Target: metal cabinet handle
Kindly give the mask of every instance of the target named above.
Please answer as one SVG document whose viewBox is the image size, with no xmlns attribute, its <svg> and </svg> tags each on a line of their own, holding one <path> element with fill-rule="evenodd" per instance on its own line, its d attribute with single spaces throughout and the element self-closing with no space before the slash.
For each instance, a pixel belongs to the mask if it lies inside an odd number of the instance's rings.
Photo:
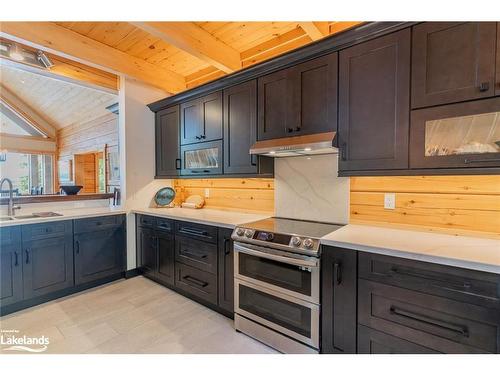
<svg viewBox="0 0 500 375">
<path fill-rule="evenodd" d="M 342 282 L 342 270 L 341 263 L 339 262 L 335 262 L 334 265 L 334 279 L 337 285 L 340 285 Z"/>
<path fill-rule="evenodd" d="M 207 254 L 203 254 L 203 255 L 198 254 L 188 251 L 182 251 L 183 256 L 184 255 L 192 258 L 205 259 L 207 258 Z"/>
<path fill-rule="evenodd" d="M 176 160 L 175 158 L 175 168 L 176 170 L 180 170 L 181 168 L 181 159 L 177 158 Z"/>
<path fill-rule="evenodd" d="M 80 252 L 80 244 L 79 240 L 76 240 L 75 243 L 75 248 L 76 254 L 79 254 Z"/>
<path fill-rule="evenodd" d="M 191 170 L 191 173 L 195 174 L 202 173 L 208 173 L 211 171 L 207 170 L 201 170 L 203 171 L 197 170 Z"/>
<path fill-rule="evenodd" d="M 183 227 L 181 227 L 179 231 L 180 232 L 186 234 L 188 234 L 200 236 L 208 236 L 208 232 L 206 231 L 199 231 L 194 229 Z"/>
<path fill-rule="evenodd" d="M 347 144 L 345 141 L 343 144 L 342 142 L 341 151 L 341 158 L 343 161 L 347 160 Z"/>
<path fill-rule="evenodd" d="M 390 313 L 398 316 L 419 322 L 428 324 L 457 333 L 463 336 L 468 337 L 469 333 L 466 327 L 461 326 L 451 323 L 446 322 L 427 316 L 416 313 L 391 306 L 390 309 Z"/>
<path fill-rule="evenodd" d="M 206 135 L 202 135 L 201 134 L 200 139 L 206 139 Z"/>
<path fill-rule="evenodd" d="M 253 154 L 251 156 L 250 154 L 251 164 L 253 166 L 257 166 L 257 155 Z"/>
<path fill-rule="evenodd" d="M 291 133 L 295 130 L 294 129 L 289 127 L 287 129 L 286 127 L 286 131 L 289 133 Z"/>
<path fill-rule="evenodd" d="M 480 83 L 479 87 L 479 91 L 481 92 L 485 92 L 489 90 L 490 86 L 489 82 L 483 82 L 481 83 Z"/>
<path fill-rule="evenodd" d="M 500 158 L 493 158 L 491 159 L 464 159 L 464 164 L 480 163 L 487 162 L 500 162 Z"/>
<path fill-rule="evenodd" d="M 207 286 L 208 284 L 209 283 L 204 281 L 198 280 L 198 279 L 188 275 L 183 277 L 183 279 L 187 282 L 194 285 L 199 286 L 203 288 Z"/>
<path fill-rule="evenodd" d="M 202 139 L 198 136 L 196 136 L 194 137 L 198 140 Z"/>
<path fill-rule="evenodd" d="M 231 252 L 227 245 L 230 241 L 230 238 L 224 238 L 224 242 L 223 246 L 224 250 L 224 254 L 227 256 L 228 254 L 229 256 Z"/>
<path fill-rule="evenodd" d="M 295 130 L 296 132 L 300 132 L 301 131 L 301 127 L 299 126 L 297 126 Z"/>
<path fill-rule="evenodd" d="M 19 260 L 18 262 L 19 255 L 17 251 L 15 251 L 14 254 L 15 258 L 14 265 L 15 266 L 17 267 L 19 264 Z"/>
<path fill-rule="evenodd" d="M 28 264 L 29 264 L 30 260 L 30 249 L 25 249 L 26 260 L 25 263 Z"/>
</svg>

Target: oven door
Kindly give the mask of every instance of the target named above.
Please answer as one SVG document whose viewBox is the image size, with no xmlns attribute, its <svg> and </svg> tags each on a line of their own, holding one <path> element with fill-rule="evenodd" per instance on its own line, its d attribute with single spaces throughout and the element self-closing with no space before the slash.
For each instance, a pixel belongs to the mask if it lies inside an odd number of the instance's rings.
<svg viewBox="0 0 500 375">
<path fill-rule="evenodd" d="M 320 267 L 318 258 L 295 254 L 263 247 L 235 242 L 234 245 L 234 261 L 235 277 L 241 280 L 257 285 L 300 299 L 313 303 L 320 304 L 319 290 L 320 278 Z"/>
<path fill-rule="evenodd" d="M 319 348 L 319 305 L 311 303 L 244 281 L 235 279 L 235 313 L 252 320 L 262 325 L 315 348 Z"/>
</svg>

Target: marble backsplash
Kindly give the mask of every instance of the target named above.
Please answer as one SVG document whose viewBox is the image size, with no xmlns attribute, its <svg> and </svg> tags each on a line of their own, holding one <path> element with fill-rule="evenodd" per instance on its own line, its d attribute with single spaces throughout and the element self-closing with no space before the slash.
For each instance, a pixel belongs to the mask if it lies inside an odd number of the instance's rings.
<svg viewBox="0 0 500 375">
<path fill-rule="evenodd" d="M 347 224 L 349 213 L 349 177 L 337 177 L 338 161 L 338 154 L 327 154 L 308 157 L 275 158 L 275 206 L 276 216 L 290 218 Z"/>
</svg>

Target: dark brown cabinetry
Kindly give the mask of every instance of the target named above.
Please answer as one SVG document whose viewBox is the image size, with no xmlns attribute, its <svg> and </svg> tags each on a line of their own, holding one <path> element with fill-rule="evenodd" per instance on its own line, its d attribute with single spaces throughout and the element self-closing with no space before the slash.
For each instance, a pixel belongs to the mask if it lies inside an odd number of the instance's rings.
<svg viewBox="0 0 500 375">
<path fill-rule="evenodd" d="M 413 29 L 412 58 L 412 107 L 417 108 L 482 98 L 488 97 L 495 94 L 495 50 L 497 30 L 495 22 L 429 22 L 416 25 Z"/>
<path fill-rule="evenodd" d="M 322 278 L 321 282 L 322 286 L 322 330 L 321 349 L 322 353 L 356 353 L 356 329 L 357 325 L 356 312 L 357 266 L 357 252 L 352 250 L 333 247 L 324 246 L 322 250 Z"/>
<path fill-rule="evenodd" d="M 339 147 L 340 151 L 339 164 L 339 171 L 394 169 L 408 169 L 409 92 L 410 88 L 410 30 L 406 29 L 345 49 L 339 53 Z"/>
<path fill-rule="evenodd" d="M 179 134 L 179 106 L 175 106 L 160 111 L 156 113 L 155 127 L 156 127 L 155 131 L 156 177 L 175 177 L 179 175 L 181 167 L 180 163 Z"/>
<path fill-rule="evenodd" d="M 500 22 L 498 22 L 497 25 L 497 36 L 496 57 L 496 76 L 495 93 L 496 95 L 500 95 Z"/>
<path fill-rule="evenodd" d="M 181 120 L 180 133 L 180 141 L 181 145 L 222 139 L 222 92 L 220 91 L 187 102 L 180 105 L 180 116 Z"/>
<path fill-rule="evenodd" d="M 308 61 L 290 68 L 267 75 L 258 79 L 258 139 L 261 140 L 336 131 L 337 117 L 337 72 L 338 56 L 336 52 L 328 55 Z"/>
<path fill-rule="evenodd" d="M 232 230 L 224 228 L 219 228 L 218 255 L 218 305 L 227 312 L 232 315 L 234 311 L 234 257 L 233 242 L 231 238 Z"/>
</svg>

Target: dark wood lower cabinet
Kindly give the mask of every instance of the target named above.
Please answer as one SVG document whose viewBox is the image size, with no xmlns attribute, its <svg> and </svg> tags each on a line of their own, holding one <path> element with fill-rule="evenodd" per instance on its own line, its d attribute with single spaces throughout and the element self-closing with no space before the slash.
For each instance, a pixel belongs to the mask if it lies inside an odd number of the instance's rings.
<svg viewBox="0 0 500 375">
<path fill-rule="evenodd" d="M 440 352 L 402 339 L 394 336 L 389 335 L 379 331 L 371 329 L 362 325 L 358 325 L 358 339 L 357 352 L 360 354 L 429 354 L 440 353 Z"/>
<path fill-rule="evenodd" d="M 0 228 L 0 306 L 6 306 L 22 300 L 23 296 L 22 262 L 21 243 L 21 235 L 20 226 Z"/>
<path fill-rule="evenodd" d="M 161 232 L 157 234 L 157 268 L 157 277 L 164 282 L 171 285 L 174 285 L 175 276 L 174 263 L 175 263 L 174 256 L 174 235 L 167 233 L 161 233 Z"/>
<path fill-rule="evenodd" d="M 175 263 L 176 274 L 175 285 L 180 289 L 212 304 L 217 305 L 217 276 L 215 275 L 181 263 Z"/>
<path fill-rule="evenodd" d="M 230 314 L 234 314 L 234 255 L 233 242 L 231 238 L 232 230 L 224 228 L 219 228 L 218 266 L 218 303 L 219 307 L 225 310 Z"/>
<path fill-rule="evenodd" d="M 321 349 L 322 353 L 356 353 L 356 327 L 357 323 L 356 314 L 357 263 L 357 252 L 352 250 L 333 247 L 324 246 L 322 250 L 321 263 L 322 261 L 322 275 L 321 279 L 322 289 L 322 330 Z"/>
</svg>

